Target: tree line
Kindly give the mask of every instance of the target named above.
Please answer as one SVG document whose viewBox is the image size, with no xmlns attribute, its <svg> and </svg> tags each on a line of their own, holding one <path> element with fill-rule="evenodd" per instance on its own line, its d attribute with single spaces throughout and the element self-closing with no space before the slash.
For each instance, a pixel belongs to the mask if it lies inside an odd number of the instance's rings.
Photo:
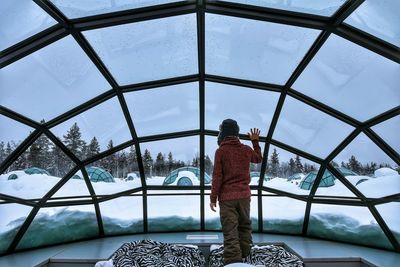
<svg viewBox="0 0 400 267">
<path fill-rule="evenodd" d="M 22 170 L 29 167 L 36 167 L 44 169 L 54 176 L 61 177 L 68 173 L 75 165 L 58 146 L 54 145 L 45 135 L 41 135 L 6 171 Z M 192 161 L 185 162 L 174 158 L 172 152 L 165 154 L 159 152 L 154 160 L 149 150 L 145 149 L 142 158 L 146 177 L 153 176 L 164 176 L 173 170 L 180 167 L 189 166 L 200 167 L 200 156 L 196 154 Z M 87 166 L 93 166 L 100 167 L 108 171 L 115 177 L 126 177 L 128 173 L 138 171 L 138 162 L 136 154 L 135 146 L 131 146 L 128 151 L 124 150 L 117 152 Z M 78 124 L 74 123 L 61 140 L 71 152 L 79 158 L 83 160 L 94 156 L 100 153 L 100 146 L 96 137 L 93 137 L 88 144 L 83 139 Z M 1 140 L 0 145 L 0 162 L 3 162 L 16 148 L 19 144 L 12 141 L 5 143 Z M 211 160 L 207 154 L 205 157 L 205 169 L 211 173 L 213 165 Z M 114 146 L 111 139 L 107 146 L 107 150 L 112 149 Z"/>
</svg>

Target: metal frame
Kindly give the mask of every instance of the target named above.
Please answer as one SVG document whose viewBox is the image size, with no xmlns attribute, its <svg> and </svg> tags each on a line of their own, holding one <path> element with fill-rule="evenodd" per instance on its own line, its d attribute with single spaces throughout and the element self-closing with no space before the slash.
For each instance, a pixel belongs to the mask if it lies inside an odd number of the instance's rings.
<svg viewBox="0 0 400 267">
<path fill-rule="evenodd" d="M 264 232 L 262 220 L 262 198 L 267 197 L 283 196 L 306 202 L 302 236 L 307 234 L 312 203 L 320 203 L 338 205 L 362 206 L 368 208 L 396 251 L 400 251 L 399 243 L 377 210 L 376 205 L 400 200 L 400 193 L 378 199 L 366 197 L 329 164 L 357 135 L 363 132 L 396 163 L 400 166 L 400 155 L 375 133 L 371 127 L 386 120 L 400 115 L 400 105 L 365 122 L 361 122 L 335 109 L 292 89 L 293 84 L 326 41 L 332 32 L 400 64 L 400 48 L 350 26 L 342 22 L 365 0 L 347 0 L 331 18 L 289 11 L 258 7 L 222 1 L 193 0 L 103 14 L 77 19 L 69 19 L 48 0 L 32 0 L 37 4 L 59 23 L 35 35 L 0 52 L 0 69 L 70 34 L 76 41 L 112 87 L 102 94 L 43 124 L 42 124 L 0 105 L 1 114 L 35 129 L 12 153 L 0 166 L 1 174 L 43 134 L 44 134 L 68 156 L 77 165 L 51 189 L 42 199 L 24 199 L 0 193 L 0 204 L 16 203 L 33 207 L 26 220 L 17 233 L 6 254 L 14 252 L 23 236 L 34 219 L 40 208 L 70 205 L 79 205 L 94 204 L 100 237 L 105 236 L 99 203 L 123 196 L 143 197 L 143 232 L 148 233 L 147 197 L 156 194 L 147 192 L 151 190 L 195 190 L 184 195 L 198 195 L 200 199 L 200 231 L 207 230 L 205 226 L 205 197 L 209 195 L 205 190 L 210 190 L 210 186 L 204 184 L 205 152 L 205 136 L 217 136 L 219 132 L 205 129 L 205 82 L 215 82 L 280 93 L 279 99 L 270 126 L 266 129 L 267 135 L 260 140 L 265 143 L 260 178 L 265 175 L 270 144 L 320 164 L 320 169 L 308 196 L 296 195 L 264 186 L 261 178 L 258 186 L 251 186 L 251 190 L 257 190 L 259 232 Z M 211 13 L 305 27 L 322 30 L 320 34 L 284 86 L 207 74 L 205 68 L 205 13 Z M 82 31 L 117 25 L 192 13 L 197 15 L 198 74 L 130 85 L 120 86 L 97 54 L 83 35 Z M 199 85 L 199 129 L 148 136 L 138 137 L 123 94 L 136 91 L 197 81 Z M 112 98 L 117 97 L 123 111 L 132 139 L 111 149 L 85 160 L 79 160 L 49 129 L 75 116 Z M 299 149 L 287 145 L 272 138 L 285 100 L 288 95 L 338 119 L 354 127 L 354 131 L 324 159 L 317 157 Z M 140 149 L 140 143 L 188 136 L 199 136 L 200 156 L 200 186 L 190 188 L 180 187 L 147 186 L 144 174 L 144 169 Z M 96 195 L 86 172 L 85 166 L 133 145 L 135 146 L 142 187 L 107 195 Z M 356 197 L 315 196 L 316 190 L 325 170 L 331 171 Z M 56 198 L 51 198 L 78 170 L 82 171 L 90 196 L 80 196 Z M 180 193 L 166 193 L 161 195 L 180 195 Z M 248 140 L 248 136 L 240 135 L 242 139 Z M 263 195 L 265 191 L 276 195 Z"/>
</svg>

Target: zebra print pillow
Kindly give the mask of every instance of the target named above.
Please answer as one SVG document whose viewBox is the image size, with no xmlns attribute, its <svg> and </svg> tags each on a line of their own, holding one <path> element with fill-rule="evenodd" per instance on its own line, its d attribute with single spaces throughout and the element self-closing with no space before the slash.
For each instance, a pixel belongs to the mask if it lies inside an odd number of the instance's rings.
<svg viewBox="0 0 400 267">
<path fill-rule="evenodd" d="M 280 266 L 291 267 L 303 267 L 305 263 L 295 255 L 287 251 L 282 247 L 273 245 L 266 246 L 253 246 L 251 249 L 251 253 L 245 258 L 244 262 L 250 264 L 257 266 L 263 266 L 276 267 Z M 223 246 L 220 246 L 210 252 L 209 263 L 209 267 L 223 267 Z"/>
<path fill-rule="evenodd" d="M 205 258 L 199 249 L 195 247 L 191 247 L 182 245 L 163 243 L 151 240 L 141 240 L 123 244 L 120 248 L 116 250 L 112 256 L 112 259 L 115 267 L 147 267 L 151 266 L 158 267 L 173 267 L 177 266 L 196 267 L 204 266 L 205 262 Z"/>
</svg>

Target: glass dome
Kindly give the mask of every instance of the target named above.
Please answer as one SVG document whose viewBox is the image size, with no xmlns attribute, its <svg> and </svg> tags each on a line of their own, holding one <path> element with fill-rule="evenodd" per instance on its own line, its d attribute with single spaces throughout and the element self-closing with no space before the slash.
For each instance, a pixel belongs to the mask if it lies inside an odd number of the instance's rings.
<svg viewBox="0 0 400 267">
<path fill-rule="evenodd" d="M 220 230 L 219 217 L 208 210 L 219 124 L 223 119 L 234 118 L 240 126 L 240 139 L 244 144 L 251 145 L 247 132 L 254 127 L 260 128 L 263 163 L 250 165 L 252 197 L 251 216 L 253 232 L 291 234 L 357 244 L 400 252 L 399 196 L 400 192 L 400 20 L 400 1 L 348 0 L 308 1 L 203 0 L 111 1 L 25 0 L 0 0 L 0 42 L 0 247 L 0 255 L 57 244 L 102 237 L 137 233 Z"/>
</svg>

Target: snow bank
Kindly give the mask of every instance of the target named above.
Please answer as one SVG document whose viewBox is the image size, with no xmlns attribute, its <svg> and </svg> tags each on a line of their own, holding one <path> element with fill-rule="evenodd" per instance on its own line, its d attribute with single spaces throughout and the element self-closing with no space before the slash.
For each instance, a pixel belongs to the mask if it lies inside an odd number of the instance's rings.
<svg viewBox="0 0 400 267">
<path fill-rule="evenodd" d="M 375 170 L 374 175 L 376 177 L 389 176 L 398 175 L 398 172 L 390 168 L 385 167 L 383 168 L 382 168 Z"/>
</svg>

